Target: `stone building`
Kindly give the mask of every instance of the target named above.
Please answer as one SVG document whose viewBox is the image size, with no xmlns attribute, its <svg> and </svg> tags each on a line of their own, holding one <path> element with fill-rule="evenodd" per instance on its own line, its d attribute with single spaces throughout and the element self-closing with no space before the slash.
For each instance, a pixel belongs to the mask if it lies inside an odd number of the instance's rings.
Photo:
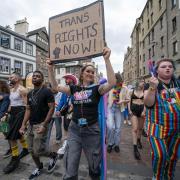
<svg viewBox="0 0 180 180">
<path fill-rule="evenodd" d="M 158 60 L 164 57 L 173 59 L 176 65 L 176 76 L 180 75 L 180 1 L 176 0 L 147 0 L 143 10 L 140 16 L 137 20 L 135 25 L 136 29 L 136 37 L 134 40 L 134 28 L 131 37 L 132 41 L 131 45 L 132 51 L 137 53 L 132 53 L 132 67 L 135 63 L 137 67 L 137 72 L 135 73 L 135 69 L 128 68 L 123 70 L 126 74 L 130 73 L 138 74 L 133 76 L 133 82 L 139 77 L 149 78 L 150 77 L 147 66 L 147 60 L 150 59 L 156 62 Z M 133 45 L 137 44 L 137 46 Z M 126 59 L 123 60 L 126 61 Z"/>
<path fill-rule="evenodd" d="M 48 82 L 48 75 L 46 63 L 46 59 L 48 56 L 49 46 L 48 48 L 49 37 L 47 31 L 45 27 L 40 28 L 33 31 L 28 32 L 28 33 L 27 37 L 32 40 L 36 42 L 36 66 L 37 70 L 39 70 L 44 74 L 44 78 L 45 82 Z"/>
</svg>

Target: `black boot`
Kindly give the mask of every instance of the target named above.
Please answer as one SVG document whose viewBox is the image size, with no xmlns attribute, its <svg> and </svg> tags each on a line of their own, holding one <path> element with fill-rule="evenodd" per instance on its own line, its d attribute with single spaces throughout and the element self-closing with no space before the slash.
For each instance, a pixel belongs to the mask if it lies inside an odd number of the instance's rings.
<svg viewBox="0 0 180 180">
<path fill-rule="evenodd" d="M 20 154 L 19 157 L 19 159 L 21 159 L 27 155 L 29 154 L 28 149 L 27 148 L 23 148 L 23 149 Z"/>
<path fill-rule="evenodd" d="M 112 151 L 113 145 L 108 145 L 107 150 L 108 153 L 111 153 Z"/>
<path fill-rule="evenodd" d="M 142 144 L 140 139 L 137 139 L 137 147 L 140 149 L 142 149 Z"/>
<path fill-rule="evenodd" d="M 138 150 L 137 145 L 134 145 L 134 156 L 136 160 L 140 160 L 141 158 L 140 154 Z"/>
<path fill-rule="evenodd" d="M 18 156 L 12 156 L 12 158 L 8 165 L 3 169 L 3 172 L 6 174 L 8 174 L 15 170 L 19 165 L 19 161 L 20 163 L 19 158 Z"/>
</svg>

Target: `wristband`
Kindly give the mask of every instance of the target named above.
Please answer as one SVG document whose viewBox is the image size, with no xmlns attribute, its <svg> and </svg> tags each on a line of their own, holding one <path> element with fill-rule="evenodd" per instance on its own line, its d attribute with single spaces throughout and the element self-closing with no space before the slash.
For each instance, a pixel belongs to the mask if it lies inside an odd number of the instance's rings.
<svg viewBox="0 0 180 180">
<path fill-rule="evenodd" d="M 157 89 L 151 86 L 149 88 L 150 91 L 155 91 Z"/>
</svg>

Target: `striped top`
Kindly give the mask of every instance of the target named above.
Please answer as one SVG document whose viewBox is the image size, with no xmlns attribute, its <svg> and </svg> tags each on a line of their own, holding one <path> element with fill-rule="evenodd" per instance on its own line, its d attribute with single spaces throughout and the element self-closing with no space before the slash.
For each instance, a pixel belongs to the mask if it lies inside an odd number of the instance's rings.
<svg viewBox="0 0 180 180">
<path fill-rule="evenodd" d="M 180 132 L 180 87 L 179 83 L 175 80 L 173 82 L 173 87 L 168 88 L 164 85 L 161 82 L 158 86 L 158 89 L 156 93 L 156 98 L 155 103 L 152 108 L 147 108 L 146 111 L 146 126 L 148 135 L 157 137 L 158 138 L 165 138 L 171 134 L 175 133 L 176 132 Z"/>
</svg>

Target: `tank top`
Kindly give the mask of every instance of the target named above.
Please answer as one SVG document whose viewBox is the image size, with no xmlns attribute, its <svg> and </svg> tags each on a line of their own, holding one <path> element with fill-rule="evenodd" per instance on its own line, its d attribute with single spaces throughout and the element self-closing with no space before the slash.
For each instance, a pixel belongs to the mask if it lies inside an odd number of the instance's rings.
<svg viewBox="0 0 180 180">
<path fill-rule="evenodd" d="M 20 95 L 19 88 L 19 86 L 15 92 L 11 91 L 10 96 L 10 105 L 13 106 L 25 106 L 25 104 L 22 97 Z"/>
</svg>

